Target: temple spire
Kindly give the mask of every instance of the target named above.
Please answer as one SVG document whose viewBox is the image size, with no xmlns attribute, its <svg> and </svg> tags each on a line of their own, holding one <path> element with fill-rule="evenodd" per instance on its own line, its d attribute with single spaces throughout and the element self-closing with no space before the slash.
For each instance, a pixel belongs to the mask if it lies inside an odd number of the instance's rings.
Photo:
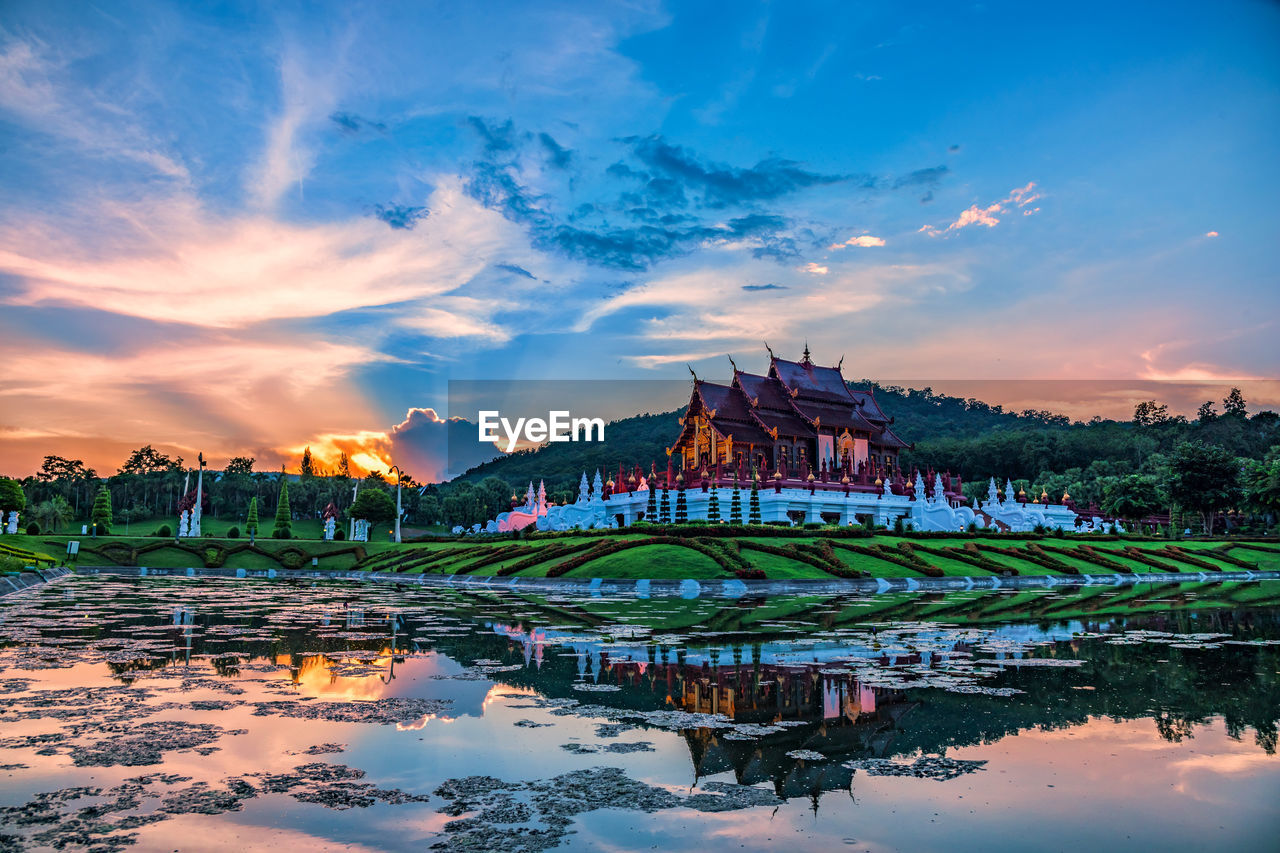
<svg viewBox="0 0 1280 853">
<path fill-rule="evenodd" d="M 812 363 L 811 358 L 809 347 L 806 339 L 802 356 L 802 364 L 808 365 Z"/>
</svg>

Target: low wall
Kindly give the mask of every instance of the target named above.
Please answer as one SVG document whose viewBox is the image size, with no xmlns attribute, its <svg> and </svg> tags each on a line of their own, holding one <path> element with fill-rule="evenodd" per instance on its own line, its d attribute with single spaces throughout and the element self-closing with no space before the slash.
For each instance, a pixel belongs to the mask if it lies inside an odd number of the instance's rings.
<svg viewBox="0 0 1280 853">
<path fill-rule="evenodd" d="M 698 580 L 566 579 L 402 574 L 383 572 L 266 569 L 198 568 L 179 569 L 111 566 L 107 567 L 77 567 L 76 574 L 99 574 L 138 577 L 207 577 L 275 580 L 279 579 L 352 581 L 463 589 L 470 588 L 534 593 L 551 592 L 592 596 L 714 598 L 736 598 L 758 595 L 880 593 L 895 591 L 928 591 L 1043 588 L 1151 584 L 1280 580 L 1280 571 L 1242 571 L 1081 575 L 915 578 L 744 580 L 734 579 Z"/>
<path fill-rule="evenodd" d="M 70 574 L 69 570 L 59 567 L 43 569 L 30 569 L 17 575 L 10 575 L 0 576 L 0 596 L 6 595 L 45 583 Z"/>
</svg>

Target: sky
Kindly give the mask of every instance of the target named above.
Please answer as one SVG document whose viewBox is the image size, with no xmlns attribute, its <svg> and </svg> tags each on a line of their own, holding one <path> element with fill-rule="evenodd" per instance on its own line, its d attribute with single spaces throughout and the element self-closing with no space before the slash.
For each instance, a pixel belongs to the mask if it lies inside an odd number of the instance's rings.
<svg viewBox="0 0 1280 853">
<path fill-rule="evenodd" d="M 482 379 L 668 379 L 728 373 L 727 353 L 746 371 L 768 368 L 763 341 L 793 359 L 807 341 L 817 362 L 843 361 L 846 376 L 933 384 L 966 380 L 1124 380 L 1141 400 L 1167 382 L 1213 388 L 1280 377 L 1280 236 L 1274 209 L 1280 174 L 1280 6 L 1268 3 L 480 3 L 90 3 L 3 0 L 0 42 L 0 472 L 30 474 L 46 453 L 78 458 L 108 474 L 142 443 L 190 458 L 255 455 L 260 469 L 295 461 L 305 446 L 327 465 L 343 450 L 364 470 L 399 462 L 422 480 L 440 475 L 427 445 L 447 429 L 449 381 Z M 1087 395 L 1060 408 L 1104 407 Z M 1194 409 L 1194 390 L 1169 401 Z"/>
</svg>

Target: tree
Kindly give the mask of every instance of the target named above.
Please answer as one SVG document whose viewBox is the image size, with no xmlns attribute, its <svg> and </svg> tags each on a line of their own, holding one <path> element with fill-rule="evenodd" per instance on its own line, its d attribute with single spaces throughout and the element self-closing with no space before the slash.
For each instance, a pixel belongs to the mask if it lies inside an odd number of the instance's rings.
<svg viewBox="0 0 1280 853">
<path fill-rule="evenodd" d="M 659 514 L 659 521 L 663 524 L 671 524 L 671 517 L 669 495 L 669 489 L 664 485 L 660 499 Z"/>
<path fill-rule="evenodd" d="M 282 539 L 291 539 L 291 513 L 288 492 L 288 484 L 285 472 L 282 465 L 281 478 L 281 485 L 277 508 L 274 521 L 273 538 Z"/>
<path fill-rule="evenodd" d="M 346 479 L 351 479 L 350 463 L 349 458 L 346 452 L 340 452 L 340 456 L 338 466 L 337 476 Z"/>
<path fill-rule="evenodd" d="M 1280 444 L 1269 449 L 1263 460 L 1246 460 L 1242 476 L 1245 504 L 1252 511 L 1272 517 L 1280 515 Z"/>
<path fill-rule="evenodd" d="M 349 510 L 349 515 L 353 518 L 367 520 L 373 528 L 379 528 L 393 522 L 395 517 L 395 505 L 393 500 L 386 492 L 376 488 L 368 488 L 361 491 Z"/>
<path fill-rule="evenodd" d="M 254 457 L 247 457 L 239 456 L 237 457 L 232 457 L 224 470 L 224 474 L 248 476 L 253 474 L 253 466 L 256 460 Z"/>
<path fill-rule="evenodd" d="M 752 475 L 752 481 L 750 497 L 748 523 L 756 525 L 761 524 L 761 514 L 759 494 L 759 476 L 753 466 Z"/>
<path fill-rule="evenodd" d="M 648 482 L 648 496 L 645 514 L 645 520 L 652 523 L 657 520 L 656 496 L 657 492 L 656 487 L 653 482 Z"/>
<path fill-rule="evenodd" d="M 305 448 L 300 465 L 300 475 L 303 480 L 308 480 L 314 477 L 316 472 L 311 452 L 309 446 Z"/>
<path fill-rule="evenodd" d="M 1247 417 L 1246 402 L 1239 387 L 1232 387 L 1228 395 L 1223 401 L 1223 417 Z"/>
<path fill-rule="evenodd" d="M 1158 404 L 1153 400 L 1139 403 L 1135 408 L 1133 422 L 1138 426 L 1145 427 L 1163 424 L 1169 421 L 1167 405 Z"/>
<path fill-rule="evenodd" d="M 41 529 L 48 533 L 55 533 L 70 520 L 72 513 L 71 508 L 67 501 L 59 495 L 33 506 L 31 513 L 33 517 L 39 524 Z"/>
<path fill-rule="evenodd" d="M 1111 478 L 1103 487 L 1101 507 L 1106 514 L 1131 522 L 1136 522 L 1154 513 L 1161 505 L 1158 492 L 1158 484 L 1154 477 L 1137 474 Z"/>
<path fill-rule="evenodd" d="M 729 521 L 730 524 L 738 525 L 742 524 L 741 489 L 735 484 L 732 494 Z"/>
<path fill-rule="evenodd" d="M 16 480 L 8 478 L 0 478 L 0 514 L 4 515 L 7 521 L 8 513 L 12 511 L 22 512 L 26 505 L 26 496 L 21 484 Z"/>
<path fill-rule="evenodd" d="M 259 522 L 257 500 L 257 496 L 251 498 L 247 512 L 245 527 L 245 532 L 255 535 L 259 532 Z"/>
<path fill-rule="evenodd" d="M 1201 405 L 1197 411 L 1197 419 L 1201 424 L 1210 423 L 1218 418 L 1218 414 L 1214 408 L 1211 401 L 1207 401 Z"/>
<path fill-rule="evenodd" d="M 675 523 L 680 524 L 687 523 L 688 519 L 686 491 L 683 482 L 678 485 L 675 512 Z"/>
<path fill-rule="evenodd" d="M 1163 486 L 1170 499 L 1181 508 L 1200 513 L 1206 533 L 1212 533 L 1214 514 L 1237 503 L 1242 495 L 1239 485 L 1240 464 L 1234 456 L 1218 445 L 1207 445 L 1200 441 L 1180 442 L 1170 456 Z"/>
<path fill-rule="evenodd" d="M 172 470 L 181 470 L 181 457 L 174 459 L 165 454 L 155 450 L 151 445 L 146 445 L 132 452 L 124 464 L 119 470 L 119 474 L 147 475 Z"/>
<path fill-rule="evenodd" d="M 94 526 L 96 531 L 104 534 L 108 534 L 113 523 L 113 517 L 111 495 L 106 485 L 101 485 L 95 497 L 91 512 L 91 522 Z"/>
<path fill-rule="evenodd" d="M 721 521 L 719 503 L 716 486 L 713 481 L 710 490 L 710 494 L 708 503 L 707 520 L 711 523 L 718 523 Z"/>
</svg>

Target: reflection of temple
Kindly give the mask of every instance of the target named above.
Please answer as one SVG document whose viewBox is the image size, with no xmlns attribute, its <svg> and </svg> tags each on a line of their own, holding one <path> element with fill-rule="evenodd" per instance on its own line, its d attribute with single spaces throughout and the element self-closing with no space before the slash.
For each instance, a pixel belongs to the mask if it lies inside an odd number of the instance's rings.
<svg viewBox="0 0 1280 853">
<path fill-rule="evenodd" d="M 859 683 L 852 675 L 823 673 L 820 665 L 735 664 L 726 666 L 622 661 L 609 664 L 606 675 L 612 681 L 664 694 L 667 705 L 686 712 L 724 715 L 736 723 L 781 726 L 783 730 L 748 739 L 734 739 L 730 731 L 697 727 L 683 731 L 697 777 L 732 771 L 740 784 L 772 782 L 780 795 L 791 797 L 850 787 L 852 772 L 836 762 L 798 762 L 785 754 L 794 750 L 809 750 L 837 759 L 880 757 L 888 755 L 901 719 L 919 704 L 908 699 L 903 691 L 868 687 Z"/>
</svg>

